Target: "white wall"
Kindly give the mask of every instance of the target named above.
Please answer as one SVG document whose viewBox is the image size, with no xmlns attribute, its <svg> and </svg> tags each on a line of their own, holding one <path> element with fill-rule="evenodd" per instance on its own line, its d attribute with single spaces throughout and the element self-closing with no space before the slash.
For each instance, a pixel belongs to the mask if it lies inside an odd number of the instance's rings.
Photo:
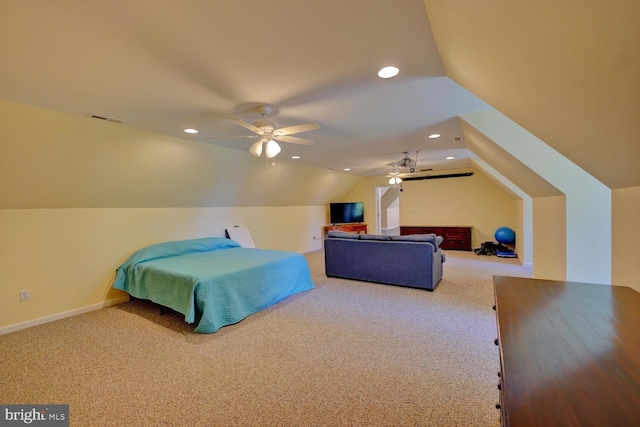
<svg viewBox="0 0 640 427">
<path fill-rule="evenodd" d="M 218 147 L 195 140 L 167 136 L 93 119 L 0 100 L 0 288 L 0 333 L 36 323 L 122 301 L 126 294 L 110 289 L 115 270 L 131 253 L 144 246 L 164 241 L 223 235 L 225 227 L 248 225 L 258 247 L 303 252 L 321 248 L 322 227 L 326 221 L 326 206 L 330 200 L 340 199 L 359 181 L 359 177 L 278 159 L 275 166 L 265 167 L 264 158 L 258 159 L 247 152 Z M 19 290 L 30 290 L 31 300 L 19 302 Z"/>
<path fill-rule="evenodd" d="M 396 199 L 392 205 L 386 210 L 387 226 L 388 229 L 392 229 L 396 228 L 400 226 L 400 216 L 399 199 Z"/>
<path fill-rule="evenodd" d="M 475 173 L 469 177 L 435 179 L 403 182 L 400 197 L 400 225 L 409 226 L 473 226 L 473 247 L 479 247 L 481 242 L 492 240 L 496 229 L 505 225 L 515 230 L 519 220 L 517 216 L 517 203 L 507 193 L 480 174 Z M 365 202 L 365 220 L 368 224 L 369 233 L 379 233 L 375 228 L 375 197 L 376 187 L 385 186 L 386 181 L 385 177 L 370 177 L 360 181 L 353 191 L 348 194 L 345 200 L 361 200 Z M 438 174 L 460 172 L 459 169 L 449 171 L 439 171 Z"/>
<path fill-rule="evenodd" d="M 613 273 L 612 284 L 629 286 L 640 292 L 640 262 L 638 262 L 638 256 L 640 241 L 640 186 L 612 190 L 613 217 L 612 236 L 613 240 L 612 249 L 612 267 Z"/>
<path fill-rule="evenodd" d="M 507 194 L 511 194 L 515 201 L 516 207 L 516 215 L 517 221 L 514 230 L 516 234 L 515 250 L 521 263 L 528 266 L 533 265 L 533 227 L 532 198 L 521 189 L 491 166 L 486 162 L 480 158 L 471 159 L 475 169 L 481 172 L 490 180 L 500 187 L 505 189 Z"/>
<path fill-rule="evenodd" d="M 381 227 L 384 229 L 391 229 L 396 228 L 400 225 L 399 212 L 399 197 L 400 193 L 399 188 L 388 187 L 379 189 L 384 194 L 380 198 Z"/>
<path fill-rule="evenodd" d="M 321 231 L 325 221 L 325 206 L 297 207 L 182 208 L 129 208 L 0 210 L 1 236 L 0 245 L 0 333 L 10 327 L 67 312 L 75 313 L 91 307 L 95 308 L 126 300 L 126 294 L 111 288 L 116 268 L 139 248 L 159 242 L 213 236 L 224 236 L 224 229 L 238 225 L 248 225 L 258 247 L 303 252 L 321 249 Z M 30 290 L 31 300 L 24 302 L 19 301 L 20 290 Z"/>
<path fill-rule="evenodd" d="M 566 261 L 566 196 L 551 196 L 549 197 L 541 197 L 533 199 L 533 225 L 534 237 L 533 250 L 534 254 L 533 277 L 542 279 L 561 280 L 567 280 Z"/>
<path fill-rule="evenodd" d="M 245 151 L 223 148 L 193 139 L 172 137 L 108 122 L 0 100 L 0 209 L 31 208 L 176 207 L 294 206 L 326 204 L 328 200 L 343 197 L 360 178 L 349 174 L 307 166 L 290 160 L 276 159 L 276 165 L 267 167 L 263 158 L 257 158 Z"/>
<path fill-rule="evenodd" d="M 473 127 L 566 195 L 566 279 L 572 281 L 611 284 L 611 222 L 612 210 L 610 189 L 565 157 L 531 134 L 498 111 L 493 110 L 463 115 L 461 119 Z M 599 250 L 594 252 L 589 243 L 595 240 L 602 243 Z M 491 159 L 484 159 L 487 163 L 491 163 Z"/>
<path fill-rule="evenodd" d="M 516 230 L 517 221 L 515 201 L 502 190 L 480 174 L 476 173 L 468 177 L 450 178 L 403 182 L 403 191 L 400 198 L 400 221 L 402 225 L 465 226 L 473 226 L 473 247 L 478 248 L 483 241 L 494 241 L 494 234 L 496 229 L 505 226 Z"/>
</svg>

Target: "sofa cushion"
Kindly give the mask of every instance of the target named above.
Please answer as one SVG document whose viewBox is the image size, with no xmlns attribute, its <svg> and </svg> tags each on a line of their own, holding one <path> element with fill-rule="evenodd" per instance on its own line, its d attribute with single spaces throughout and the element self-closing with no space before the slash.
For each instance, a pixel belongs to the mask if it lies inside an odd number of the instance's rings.
<svg viewBox="0 0 640 427">
<path fill-rule="evenodd" d="M 392 240 L 402 241 L 421 242 L 429 242 L 433 244 L 437 247 L 439 247 L 443 240 L 443 236 L 437 236 L 431 233 L 429 234 L 417 234 L 396 236 L 392 236 Z"/>
<path fill-rule="evenodd" d="M 392 240 L 390 236 L 382 235 L 364 234 L 360 234 L 359 237 L 360 240 L 371 240 L 388 241 Z"/>
<path fill-rule="evenodd" d="M 327 232 L 327 237 L 332 238 L 339 238 L 354 239 L 358 239 L 359 235 L 355 233 L 351 233 L 343 231 L 336 230 L 332 230 Z"/>
<path fill-rule="evenodd" d="M 425 242 L 436 243 L 436 234 L 412 234 L 409 235 L 392 236 L 392 240 L 406 241 L 419 242 Z"/>
</svg>

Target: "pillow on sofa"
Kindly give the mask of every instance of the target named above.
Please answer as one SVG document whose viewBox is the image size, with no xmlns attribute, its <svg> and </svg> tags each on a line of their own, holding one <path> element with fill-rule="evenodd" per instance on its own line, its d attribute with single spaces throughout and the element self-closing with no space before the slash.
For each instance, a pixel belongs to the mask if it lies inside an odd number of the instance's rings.
<svg viewBox="0 0 640 427">
<path fill-rule="evenodd" d="M 355 233 L 351 233 L 343 231 L 336 230 L 332 230 L 327 232 L 327 237 L 334 238 L 359 239 L 359 235 Z"/>
<path fill-rule="evenodd" d="M 392 236 L 392 240 L 404 241 L 421 242 L 429 242 L 439 247 L 443 240 L 443 236 L 437 236 L 431 233 L 432 234 L 417 234 L 397 236 Z"/>
<path fill-rule="evenodd" d="M 392 236 L 392 240 L 408 241 L 419 242 L 429 242 L 434 243 L 436 240 L 436 234 L 412 234 L 409 235 Z"/>
<path fill-rule="evenodd" d="M 390 236 L 382 235 L 364 234 L 360 234 L 359 237 L 360 240 L 373 240 L 388 241 L 392 240 Z"/>
</svg>

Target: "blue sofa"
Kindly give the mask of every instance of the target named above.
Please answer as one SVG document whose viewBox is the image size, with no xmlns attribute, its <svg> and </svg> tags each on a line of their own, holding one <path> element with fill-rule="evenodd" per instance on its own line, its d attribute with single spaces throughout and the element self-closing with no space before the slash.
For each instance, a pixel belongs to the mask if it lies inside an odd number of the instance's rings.
<svg viewBox="0 0 640 427">
<path fill-rule="evenodd" d="M 326 276 L 419 288 L 433 291 L 441 279 L 445 257 L 439 247 L 443 237 L 432 234 L 400 236 L 384 236 L 348 233 L 339 231 L 329 231 L 324 242 L 325 268 Z"/>
</svg>

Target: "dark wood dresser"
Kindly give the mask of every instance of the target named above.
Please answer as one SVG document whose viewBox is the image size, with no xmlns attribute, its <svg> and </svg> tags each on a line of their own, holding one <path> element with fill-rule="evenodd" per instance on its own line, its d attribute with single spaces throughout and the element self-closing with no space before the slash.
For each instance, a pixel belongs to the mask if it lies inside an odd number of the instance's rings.
<svg viewBox="0 0 640 427">
<path fill-rule="evenodd" d="M 400 226 L 400 235 L 421 234 L 430 234 L 432 233 L 443 237 L 443 241 L 440 246 L 442 249 L 449 250 L 457 250 L 472 251 L 472 240 L 471 227 L 465 226 Z"/>
<path fill-rule="evenodd" d="M 640 293 L 628 287 L 496 276 L 494 282 L 498 336 L 501 369 L 496 379 L 500 393 L 501 422 L 503 426 L 518 427 L 572 427 L 640 426 Z"/>
</svg>

